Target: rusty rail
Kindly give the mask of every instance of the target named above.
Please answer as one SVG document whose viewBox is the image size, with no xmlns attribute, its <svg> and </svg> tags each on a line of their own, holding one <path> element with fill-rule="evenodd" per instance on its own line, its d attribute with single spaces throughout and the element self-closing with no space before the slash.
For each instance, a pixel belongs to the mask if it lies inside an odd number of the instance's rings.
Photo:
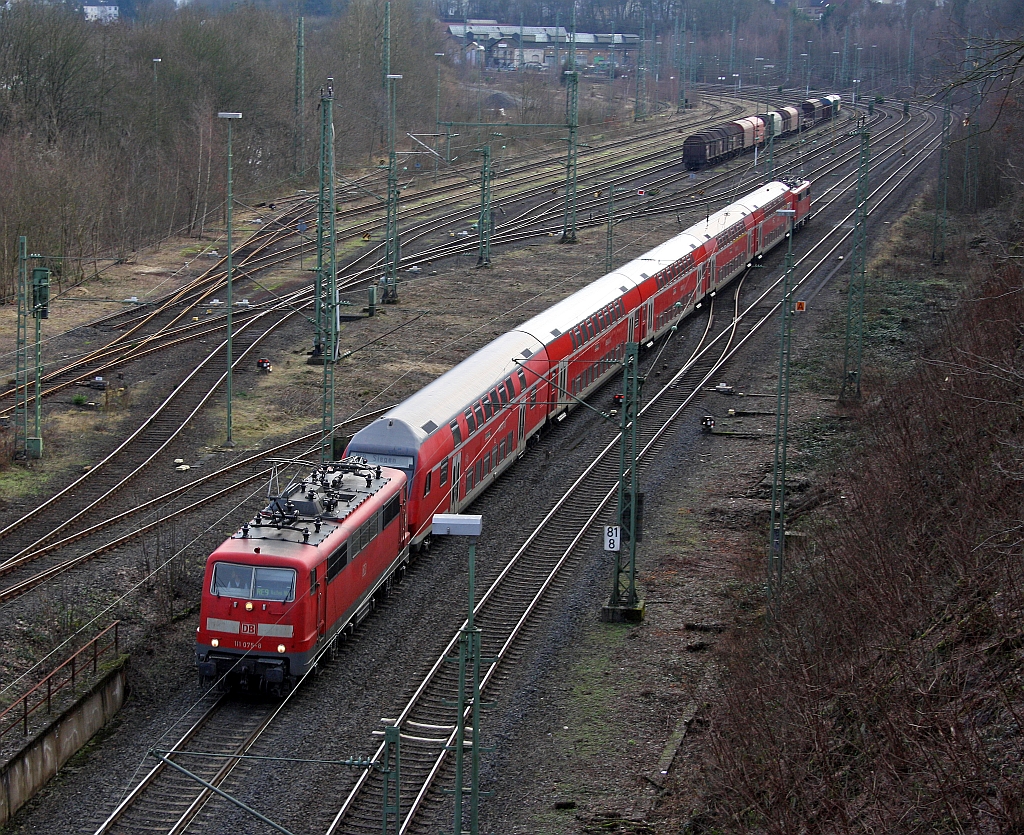
<svg viewBox="0 0 1024 835">
<path fill-rule="evenodd" d="M 94 674 L 98 672 L 100 658 L 112 649 L 114 659 L 119 655 L 119 621 L 115 621 L 63 662 L 32 688 L 0 713 L 0 739 L 21 724 L 24 736 L 28 734 L 29 718 L 45 704 L 47 714 L 52 712 L 52 699 L 68 686 L 75 692 L 79 675 L 90 670 Z"/>
</svg>

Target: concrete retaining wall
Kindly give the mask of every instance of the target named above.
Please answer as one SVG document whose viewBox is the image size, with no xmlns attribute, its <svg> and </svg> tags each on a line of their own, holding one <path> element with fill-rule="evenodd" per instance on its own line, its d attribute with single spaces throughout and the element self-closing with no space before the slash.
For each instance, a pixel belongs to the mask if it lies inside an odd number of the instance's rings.
<svg viewBox="0 0 1024 835">
<path fill-rule="evenodd" d="M 124 702 L 126 687 L 126 664 L 122 663 L 113 670 L 25 745 L 0 771 L 0 827 L 4 826 L 23 804 L 29 801 L 59 770 L 78 751 L 118 712 Z"/>
</svg>

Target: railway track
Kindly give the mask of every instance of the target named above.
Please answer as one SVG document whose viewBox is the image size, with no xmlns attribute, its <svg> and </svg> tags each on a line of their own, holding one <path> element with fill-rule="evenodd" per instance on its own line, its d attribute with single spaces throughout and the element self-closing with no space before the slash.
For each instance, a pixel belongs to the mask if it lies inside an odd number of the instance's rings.
<svg viewBox="0 0 1024 835">
<path fill-rule="evenodd" d="M 221 258 L 199 276 L 141 312 L 124 311 L 96 320 L 91 326 L 114 332 L 110 341 L 98 349 L 43 374 L 44 397 L 108 373 L 142 357 L 208 333 L 212 324 L 223 324 L 223 316 L 213 319 L 203 316 L 201 324 L 187 321 L 198 307 L 208 307 L 215 294 L 221 292 L 226 284 L 225 259 Z M 290 205 L 237 247 L 234 254 L 233 284 L 241 285 L 245 279 L 297 257 L 303 244 L 291 243 L 299 236 L 295 229 L 299 222 L 311 223 L 316 207 L 310 198 Z M 457 182 L 421 192 L 403 213 L 405 219 L 415 213 L 429 218 L 406 232 L 407 243 L 429 230 L 442 229 L 471 217 L 475 209 L 431 214 L 461 199 L 471 199 L 475 187 L 464 173 Z M 356 287 L 379 269 L 379 246 L 372 246 L 340 266 L 339 279 L 343 288 Z M 371 217 L 340 228 L 338 236 L 357 235 L 379 226 L 379 203 L 370 203 L 340 212 L 338 219 Z M 670 126 L 601 145 L 602 153 L 619 149 L 625 153 L 638 146 L 648 146 L 654 137 L 677 137 L 681 124 L 674 120 Z M 507 171 L 510 177 L 551 177 L 527 161 Z M 547 184 L 517 190 L 506 199 L 527 202 L 548 191 Z M 649 151 L 618 165 L 641 166 L 664 155 L 664 150 Z M 403 260 L 403 267 L 445 255 L 407 255 Z M 714 110 L 712 115 L 688 124 L 688 130 L 705 122 L 724 118 Z M 588 166 L 605 166 L 604 162 L 589 162 L 581 160 L 580 178 L 585 178 Z M 0 408 L 0 416 L 13 414 L 13 403 Z M 0 398 L 14 399 L 14 389 L 9 387 Z M 742 111 L 742 105 L 734 105 L 732 111 Z M 456 245 L 451 255 L 462 250 Z M 551 172 L 557 171 L 557 164 L 552 164 Z"/>
<path fill-rule="evenodd" d="M 534 621 L 560 590 L 560 574 L 569 566 L 582 543 L 594 540 L 599 525 L 606 521 L 617 492 L 618 472 L 618 441 L 615 437 L 562 497 L 514 555 L 475 606 L 476 626 L 482 630 L 482 656 L 492 659 L 481 668 L 481 695 L 493 696 L 501 677 L 501 666 L 514 663 Z M 702 346 L 685 365 L 643 406 L 639 423 L 640 475 L 655 460 L 681 415 L 693 404 L 730 359 L 772 320 L 781 306 L 781 275 L 747 305 L 740 306 L 741 281 L 733 290 L 732 315 L 713 335 L 710 321 Z M 439 802 L 435 784 L 440 778 L 451 779 L 453 732 L 449 732 L 442 745 L 426 746 L 414 742 L 425 735 L 422 729 L 452 728 L 457 720 L 451 705 L 458 688 L 456 672 L 448 662 L 459 640 L 455 634 L 394 722 L 414 743 L 403 748 L 402 775 L 403 833 L 429 832 L 429 810 Z M 365 772 L 350 792 L 328 830 L 328 834 L 372 832 L 378 828 L 381 779 L 375 772 Z M 847 241 L 853 230 L 843 229 L 850 216 L 846 214 L 824 240 L 815 244 L 798 262 L 797 288 L 811 289 L 816 280 L 818 288 L 831 277 L 830 257 Z M 927 147 L 901 165 L 900 176 L 876 187 L 871 194 L 876 206 L 897 191 L 904 177 L 925 163 L 930 152 Z M 382 746 L 374 757 L 384 754 Z"/>
<path fill-rule="evenodd" d="M 197 707 L 198 718 L 178 740 L 166 748 L 155 747 L 154 751 L 161 759 L 125 796 L 112 812 L 95 830 L 95 835 L 135 835 L 157 832 L 179 835 L 184 832 L 209 799 L 227 780 L 236 766 L 288 704 L 288 697 L 276 704 L 259 701 L 247 701 L 222 697 L 206 697 Z M 202 752 L 202 757 L 188 757 L 186 752 Z M 189 773 L 178 770 L 175 766 L 185 767 Z"/>
<path fill-rule="evenodd" d="M 484 668 L 484 690 L 491 696 L 501 685 L 503 674 L 517 659 L 538 618 L 562 588 L 563 575 L 577 557 L 580 544 L 589 541 L 613 497 L 617 472 L 616 441 L 612 438 L 601 457 L 592 464 L 511 559 L 491 587 L 482 594 L 476 608 L 477 625 L 484 631 L 483 655 L 495 659 Z M 731 315 L 721 314 L 717 330 L 709 329 L 702 349 L 645 406 L 641 419 L 642 467 L 649 466 L 678 419 L 730 358 L 771 321 L 780 304 L 778 279 L 751 301 L 740 305 L 739 286 L 733 298 Z M 402 783 L 403 832 L 428 832 L 430 811 L 438 806 L 438 782 L 450 778 L 450 752 L 411 739 L 437 735 L 454 724 L 453 708 L 447 702 L 454 692 L 452 670 L 442 659 L 451 655 L 457 637 L 453 637 L 395 721 L 408 738 L 403 744 Z M 355 786 L 330 826 L 330 832 L 380 831 L 380 779 L 370 771 Z M 840 218 L 834 229 L 800 257 L 798 285 L 814 293 L 834 274 L 835 256 L 850 236 L 848 215 Z M 878 206 L 899 187 L 899 176 L 924 164 L 928 149 L 893 163 L 889 180 L 873 189 L 872 202 Z M 844 198 L 842 179 L 816 192 L 816 216 Z M 896 150 L 876 158 L 885 166 Z M 609 455 L 615 464 L 609 469 Z M 180 831 L 160 828 L 153 831 Z"/>
</svg>

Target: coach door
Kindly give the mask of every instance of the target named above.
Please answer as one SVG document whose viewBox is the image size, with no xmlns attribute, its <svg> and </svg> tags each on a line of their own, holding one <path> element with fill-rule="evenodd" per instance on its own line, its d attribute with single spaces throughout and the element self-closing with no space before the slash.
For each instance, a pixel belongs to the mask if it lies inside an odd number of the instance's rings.
<svg viewBox="0 0 1024 835">
<path fill-rule="evenodd" d="M 635 310 L 629 315 L 627 335 L 627 342 L 639 342 L 640 338 L 638 330 L 638 315 Z"/>
<path fill-rule="evenodd" d="M 567 405 L 569 401 L 567 378 L 567 361 L 564 360 L 559 363 L 557 370 L 557 382 L 555 386 L 555 396 L 553 399 L 561 406 Z"/>
<path fill-rule="evenodd" d="M 519 405 L 518 425 L 517 446 L 517 452 L 521 455 L 525 447 L 525 437 L 526 405 L 526 396 L 524 391 L 522 400 Z"/>
<path fill-rule="evenodd" d="M 454 454 L 452 458 L 452 476 L 449 505 L 451 512 L 457 512 L 459 499 L 461 469 L 460 465 L 461 459 L 461 452 Z"/>
</svg>

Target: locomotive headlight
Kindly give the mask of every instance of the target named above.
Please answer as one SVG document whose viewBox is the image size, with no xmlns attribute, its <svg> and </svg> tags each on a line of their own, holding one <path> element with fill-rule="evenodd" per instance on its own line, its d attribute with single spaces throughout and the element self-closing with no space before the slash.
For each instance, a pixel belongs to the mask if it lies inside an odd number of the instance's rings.
<svg viewBox="0 0 1024 835">
<path fill-rule="evenodd" d="M 211 646 L 215 648 L 219 647 L 219 639 L 215 638 L 214 637 L 211 641 Z"/>
<path fill-rule="evenodd" d="M 247 611 L 252 611 L 253 609 L 253 605 L 251 601 L 248 601 L 245 605 L 246 612 Z"/>
<path fill-rule="evenodd" d="M 286 649 L 285 645 L 280 643 L 277 647 L 277 651 L 280 653 L 285 653 Z"/>
</svg>

